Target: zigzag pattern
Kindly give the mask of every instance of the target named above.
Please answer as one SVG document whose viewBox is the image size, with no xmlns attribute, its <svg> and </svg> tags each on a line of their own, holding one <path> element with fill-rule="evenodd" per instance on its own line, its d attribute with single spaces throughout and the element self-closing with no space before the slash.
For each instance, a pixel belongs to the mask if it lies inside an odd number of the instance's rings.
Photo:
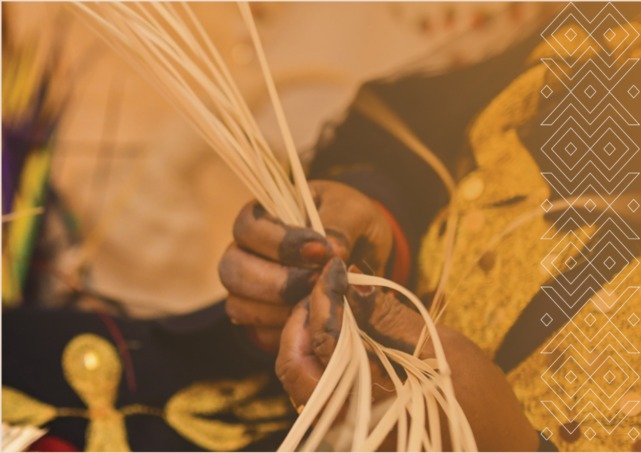
<svg viewBox="0 0 641 453">
<path fill-rule="evenodd" d="M 552 242 L 550 251 L 540 263 L 552 279 L 541 288 L 555 309 L 554 316 L 564 317 L 564 323 L 543 348 L 542 353 L 556 358 L 540 376 L 551 392 L 541 403 L 560 425 L 576 430 L 588 420 L 596 421 L 581 433 L 591 441 L 597 434 L 595 427 L 610 435 L 641 402 L 622 399 L 641 378 L 628 362 L 630 355 L 640 353 L 634 341 L 623 332 L 625 324 L 635 327 L 641 320 L 636 314 L 626 317 L 621 310 L 641 289 L 629 283 L 629 277 L 639 270 L 639 261 L 631 249 L 631 241 L 639 241 L 639 236 L 620 213 L 621 203 L 634 213 L 640 206 L 634 199 L 627 204 L 626 192 L 640 175 L 628 167 L 640 147 L 630 136 L 630 128 L 639 127 L 639 122 L 630 111 L 629 104 L 640 92 L 629 75 L 639 59 L 625 57 L 625 53 L 640 36 L 613 4 L 608 4 L 592 18 L 588 18 L 573 4 L 569 4 L 542 33 L 543 39 L 556 54 L 555 58 L 541 58 L 553 80 L 541 89 L 541 95 L 547 99 L 554 94 L 558 101 L 541 122 L 550 137 L 541 147 L 542 152 L 552 165 L 553 171 L 541 172 L 551 189 L 553 199 L 564 200 L 566 204 L 542 238 Z M 603 312 L 595 333 L 596 316 L 580 315 L 587 300 Z M 546 327 L 553 321 L 551 311 L 540 319 Z M 541 206 L 546 213 L 552 209 L 553 203 L 547 199 Z M 548 439 L 553 432 L 547 427 L 542 435 Z"/>
</svg>

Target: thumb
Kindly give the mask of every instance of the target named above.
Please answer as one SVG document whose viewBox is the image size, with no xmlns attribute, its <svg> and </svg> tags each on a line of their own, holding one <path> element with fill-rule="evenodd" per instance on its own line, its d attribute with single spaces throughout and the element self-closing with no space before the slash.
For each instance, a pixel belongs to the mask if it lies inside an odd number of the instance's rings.
<svg viewBox="0 0 641 453">
<path fill-rule="evenodd" d="M 342 325 L 343 305 L 343 299 L 348 287 L 347 278 L 347 271 L 344 263 L 340 258 L 336 257 L 327 263 L 310 296 L 310 306 L 309 327 L 311 338 L 311 344 L 313 352 L 323 365 L 327 365 L 336 346 Z"/>
<path fill-rule="evenodd" d="M 402 302 L 394 291 L 386 291 L 380 288 L 372 286 L 360 286 L 354 285 L 349 287 L 347 294 L 347 299 L 360 328 L 376 341 L 386 346 L 395 348 L 409 353 L 413 352 L 424 325 L 424 321 L 418 312 L 408 304 Z M 358 267 L 351 265 L 349 271 L 355 273 L 362 273 Z"/>
</svg>

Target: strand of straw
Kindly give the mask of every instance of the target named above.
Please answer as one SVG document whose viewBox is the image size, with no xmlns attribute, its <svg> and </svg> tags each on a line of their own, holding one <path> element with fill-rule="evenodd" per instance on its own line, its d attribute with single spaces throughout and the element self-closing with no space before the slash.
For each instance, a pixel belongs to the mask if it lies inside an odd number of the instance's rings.
<svg viewBox="0 0 641 453">
<path fill-rule="evenodd" d="M 270 72 L 261 41 L 259 37 L 249 4 L 245 2 L 239 2 L 238 4 L 242 15 L 249 29 L 252 39 L 265 80 L 285 145 L 296 185 L 300 192 L 312 226 L 316 231 L 324 235 L 325 234 L 323 226 L 315 206 L 300 160 L 296 151 L 295 147 L 274 82 Z"/>
<path fill-rule="evenodd" d="M 368 91 L 360 93 L 355 103 L 356 108 L 364 115 L 396 138 L 425 162 L 429 167 L 433 169 L 444 185 L 450 197 L 444 242 L 446 251 L 444 255 L 442 272 L 430 308 L 433 317 L 438 321 L 444 308 L 443 298 L 447 282 L 450 275 L 459 214 L 455 196 L 456 190 L 456 182 L 447 168 L 434 152 L 427 147 L 407 126 L 396 114 L 375 95 Z M 417 351 L 424 347 L 427 337 L 423 334 L 417 345 Z"/>
<path fill-rule="evenodd" d="M 77 5 L 96 29 L 108 37 L 108 42 L 160 89 L 242 179 L 264 207 L 287 223 L 304 226 L 308 218 L 315 231 L 324 231 L 290 133 L 249 6 L 245 3 L 239 4 L 241 14 L 250 32 L 286 149 L 294 182 L 293 186 L 269 148 L 219 54 L 187 4 L 181 6 L 198 36 L 191 34 L 189 27 L 171 4 L 110 4 Z M 401 286 L 380 277 L 349 273 L 349 284 L 382 286 L 399 292 L 414 304 L 426 323 L 422 341 L 432 338 L 435 354 L 434 360 L 424 361 L 418 358 L 419 348 L 411 355 L 385 347 L 365 336 L 358 326 L 348 303 L 344 299 L 343 324 L 335 350 L 313 393 L 279 450 L 296 451 L 311 426 L 310 435 L 302 446 L 304 450 L 317 448 L 352 393 L 346 415 L 353 426 L 351 450 L 376 449 L 395 425 L 399 450 L 426 448 L 430 450 L 441 447 L 440 428 L 437 405 L 447 415 L 452 446 L 458 450 L 476 450 L 474 439 L 467 436 L 469 425 L 455 398 L 448 364 L 434 323 L 418 298 Z M 390 376 L 397 396 L 374 427 L 370 430 L 372 385 L 366 345 L 377 356 Z M 408 374 L 403 384 L 391 362 L 401 365 Z M 204 92 L 208 105 L 199 96 L 197 90 Z M 173 31 L 184 47 L 166 31 Z"/>
<path fill-rule="evenodd" d="M 99 24 L 109 28 L 118 30 L 120 41 L 125 43 L 124 53 L 128 54 L 132 47 L 136 49 L 148 67 L 155 67 L 153 71 L 145 69 L 143 64 L 143 73 L 156 82 L 166 94 L 170 94 L 173 101 L 181 106 L 181 113 L 187 113 L 187 119 L 195 122 L 200 132 L 204 135 L 206 140 L 218 151 L 226 162 L 237 172 L 268 210 L 275 210 L 275 203 L 261 191 L 264 185 L 257 184 L 257 178 L 252 168 L 247 165 L 243 166 L 237 162 L 237 156 L 231 156 L 227 150 L 233 147 L 238 148 L 238 143 L 229 143 L 229 134 L 227 130 L 232 128 L 221 125 L 217 118 L 211 114 L 203 104 L 186 85 L 185 81 L 179 76 L 174 79 L 170 78 L 177 75 L 176 71 L 164 66 L 168 63 L 155 47 L 147 48 L 149 44 L 145 39 L 145 35 L 130 25 L 131 19 L 139 19 L 129 11 L 128 6 L 120 4 L 120 11 L 114 11 L 105 5 L 95 5 L 94 8 L 109 9 L 104 16 L 111 18 L 111 23 L 102 20 L 100 16 L 85 5 L 78 5 L 99 20 Z M 291 203 L 279 203 L 280 207 L 290 207 Z M 185 72 L 190 73 L 195 65 L 191 64 Z M 166 33 L 159 35 L 167 40 L 171 40 Z M 280 215 L 287 220 L 291 221 L 288 214 Z M 239 154 L 247 162 L 245 152 Z M 120 29 L 114 27 L 113 23 L 120 25 Z M 137 60 L 129 55 L 129 60 Z M 153 61 L 154 56 L 161 61 Z M 194 108 L 198 109 L 197 115 Z M 130 48 L 126 48 L 128 43 Z M 245 145 L 245 150 L 249 148 Z"/>
<path fill-rule="evenodd" d="M 240 7 L 251 33 L 256 48 L 263 73 L 274 105 L 281 130 L 290 158 L 298 188 L 307 187 L 304 175 L 295 151 L 293 144 L 275 88 L 268 69 L 264 53 L 248 5 L 243 3 Z M 308 190 L 303 189 L 303 199 L 313 225 L 319 232 L 323 232 L 320 220 Z M 354 330 L 351 326 L 356 325 L 348 305 L 345 303 L 345 322 L 343 330 L 350 333 Z M 361 402 L 358 420 L 361 421 L 361 426 L 366 426 L 369 421 L 369 408 Z M 414 420 L 413 429 L 410 433 L 410 439 L 418 438 L 419 433 L 424 430 L 423 418 L 419 418 L 418 422 Z M 365 439 L 363 429 L 356 428 L 352 447 L 354 450 L 359 443 Z M 326 426 L 321 422 L 327 419 L 323 417 L 316 426 L 312 436 L 313 440 L 320 439 L 320 436 L 313 437 L 315 433 L 326 432 Z M 332 414 L 333 419 L 333 412 L 328 409 L 334 401 L 340 401 L 342 393 L 338 388 L 323 415 Z M 369 379 L 369 370 L 359 373 L 363 381 L 359 388 L 370 387 Z M 372 279 L 371 283 L 389 287 L 388 283 Z M 365 356 L 364 348 L 357 348 L 360 357 Z M 349 375 L 341 383 L 354 379 Z M 311 443 L 307 443 L 303 449 L 307 450 Z M 415 442 L 410 444 L 410 450 L 412 445 L 419 445 Z M 339 389 L 347 388 L 350 383 Z M 359 401 L 366 401 L 362 396 Z M 336 353 L 340 353 L 338 346 Z M 436 334 L 435 329 L 431 334 Z M 416 426 L 420 425 L 420 431 Z"/>
</svg>

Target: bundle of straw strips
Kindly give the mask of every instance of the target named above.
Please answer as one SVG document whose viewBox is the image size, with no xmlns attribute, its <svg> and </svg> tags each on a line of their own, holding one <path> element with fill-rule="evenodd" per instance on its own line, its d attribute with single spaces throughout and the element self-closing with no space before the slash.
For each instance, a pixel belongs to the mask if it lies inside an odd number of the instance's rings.
<svg viewBox="0 0 641 453">
<path fill-rule="evenodd" d="M 210 145 L 238 175 L 266 209 L 286 223 L 298 226 L 310 224 L 318 233 L 325 234 L 307 183 L 267 63 L 249 5 L 245 3 L 239 4 L 241 14 L 250 32 L 285 144 L 290 168 L 286 170 L 281 167 L 267 144 L 220 55 L 188 4 L 146 2 L 142 3 L 77 3 L 76 8 L 103 37 L 167 97 L 196 128 Z M 339 431 L 334 449 L 373 452 L 395 430 L 398 451 L 441 451 L 443 447 L 439 413 L 448 419 L 447 432 L 453 451 L 476 451 L 476 445 L 468 422 L 455 397 L 449 367 L 433 320 L 418 298 L 401 286 L 379 277 L 357 274 L 348 274 L 349 284 L 382 286 L 397 291 L 411 301 L 423 318 L 426 325 L 413 355 L 376 342 L 360 330 L 348 304 L 344 305 L 342 328 L 335 351 L 311 397 L 278 451 L 315 451 L 331 430 L 335 433 L 337 416 L 345 406 L 347 416 L 340 423 L 345 429 Z M 395 387 L 395 395 L 387 402 L 382 413 L 372 411 L 372 383 L 367 349 L 373 352 L 389 375 Z M 428 338 L 433 342 L 435 359 L 421 360 L 417 355 Z M 406 376 L 399 377 L 394 365 L 402 367 Z"/>
</svg>

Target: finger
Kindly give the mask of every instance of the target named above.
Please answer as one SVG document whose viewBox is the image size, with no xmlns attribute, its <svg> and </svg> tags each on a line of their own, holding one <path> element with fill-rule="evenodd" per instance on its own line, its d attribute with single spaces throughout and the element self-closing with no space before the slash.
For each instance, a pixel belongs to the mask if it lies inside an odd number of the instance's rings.
<svg viewBox="0 0 641 453">
<path fill-rule="evenodd" d="M 282 332 L 278 356 L 276 361 L 275 370 L 277 375 L 283 386 L 292 399 L 296 406 L 306 403 L 321 377 L 324 368 L 312 351 L 310 331 L 308 327 L 309 303 L 305 302 L 296 306 Z"/>
<path fill-rule="evenodd" d="M 335 257 L 326 265 L 317 283 L 313 288 L 310 298 L 310 313 L 309 326 L 311 334 L 312 348 L 314 353 L 325 366 L 328 362 L 336 346 L 342 323 L 343 305 L 343 298 L 348 287 L 346 267 L 340 258 Z"/>
<path fill-rule="evenodd" d="M 247 299 L 230 294 L 227 299 L 225 306 L 226 313 L 234 324 L 241 325 L 249 325 L 259 327 L 280 327 L 284 326 L 291 312 L 291 307 L 287 305 L 279 305 L 261 302 Z"/>
<path fill-rule="evenodd" d="M 238 246 L 270 260 L 278 262 L 288 266 L 305 267 L 317 267 L 325 263 L 331 254 L 331 248 L 326 239 L 311 229 L 289 226 L 271 216 L 260 204 L 253 202 L 244 207 L 235 222 L 233 230 L 234 239 Z"/>
<path fill-rule="evenodd" d="M 325 181 L 315 181 L 309 184 L 318 202 L 318 211 L 325 227 L 328 239 L 335 255 L 352 262 L 357 262 L 377 273 L 383 272 L 393 241 L 392 234 L 388 223 L 376 205 L 366 196 L 354 189 L 344 185 Z"/>
<path fill-rule="evenodd" d="M 222 283 L 231 294 L 246 299 L 276 304 L 288 304 L 292 305 L 304 298 L 310 291 L 318 277 L 318 272 L 313 270 L 293 267 L 286 267 L 274 262 L 268 261 L 245 251 L 232 244 L 222 257 L 219 266 L 219 274 Z"/>
<path fill-rule="evenodd" d="M 370 286 L 361 286 L 351 285 L 347 291 L 347 299 L 360 328 L 375 340 L 383 345 L 412 353 L 424 326 L 423 318 L 411 307 L 406 303 L 401 301 L 394 291 L 385 291 L 378 287 Z M 356 266 L 350 266 L 350 272 L 361 273 Z"/>
<path fill-rule="evenodd" d="M 361 203 L 352 207 L 352 199 L 368 201 L 365 197 L 357 191 L 346 186 L 342 186 L 338 190 L 333 183 L 322 181 L 315 181 L 309 184 L 318 206 L 318 211 L 333 247 L 335 253 L 345 259 L 348 257 L 357 239 L 366 230 L 366 216 L 360 214 L 367 209 L 367 203 Z"/>
</svg>

